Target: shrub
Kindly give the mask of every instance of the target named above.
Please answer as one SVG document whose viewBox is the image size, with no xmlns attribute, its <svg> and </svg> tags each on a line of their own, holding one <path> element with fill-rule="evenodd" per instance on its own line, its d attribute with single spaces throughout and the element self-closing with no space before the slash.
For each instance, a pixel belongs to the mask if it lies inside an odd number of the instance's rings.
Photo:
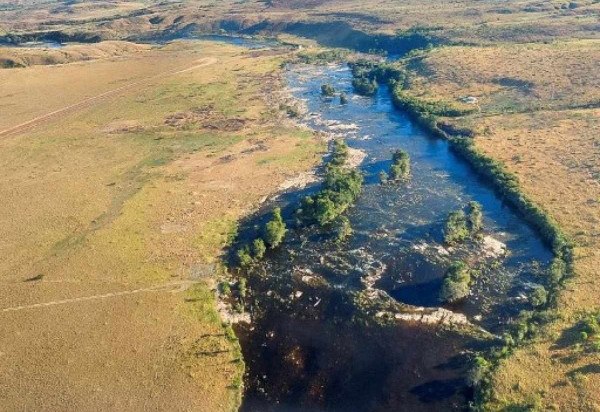
<svg viewBox="0 0 600 412">
<path fill-rule="evenodd" d="M 531 293 L 530 300 L 531 304 L 535 307 L 539 307 L 543 306 L 547 303 L 548 297 L 548 293 L 546 289 L 542 286 L 540 285 L 534 288 L 532 294 Z"/>
<path fill-rule="evenodd" d="M 331 157 L 329 165 L 338 166 L 342 166 L 346 163 L 348 156 L 348 146 L 342 139 L 338 139 L 333 142 L 333 148 Z"/>
<path fill-rule="evenodd" d="M 474 360 L 471 368 L 468 373 L 467 378 L 467 383 L 472 387 L 476 387 L 487 381 L 491 366 L 490 362 L 481 356 L 477 356 Z"/>
<path fill-rule="evenodd" d="M 277 206 L 273 211 L 272 219 L 266 224 L 265 229 L 264 240 L 267 245 L 271 248 L 275 248 L 282 242 L 287 230 L 285 223 L 282 218 L 281 213 L 281 209 Z"/>
<path fill-rule="evenodd" d="M 469 230 L 471 234 L 475 234 L 475 233 L 480 231 L 483 227 L 483 220 L 482 207 L 479 203 L 475 201 L 468 202 L 467 211 L 467 221 Z"/>
<path fill-rule="evenodd" d="M 335 88 L 332 85 L 328 84 L 323 84 L 321 87 L 321 94 L 326 97 L 330 97 L 334 96 L 335 92 Z"/>
<path fill-rule="evenodd" d="M 440 293 L 440 300 L 443 302 L 453 303 L 463 299 L 468 296 L 470 292 L 471 274 L 470 268 L 463 262 L 455 261 L 451 265 L 447 271 L 444 279 Z"/>
<path fill-rule="evenodd" d="M 300 62 L 310 64 L 323 64 L 340 61 L 346 59 L 349 52 L 348 50 L 338 49 L 334 49 L 316 52 L 305 51 L 298 53 L 297 57 Z"/>
<path fill-rule="evenodd" d="M 242 277 L 241 277 L 238 282 L 238 294 L 239 296 L 242 301 L 246 299 L 247 293 L 247 282 L 246 278 Z"/>
<path fill-rule="evenodd" d="M 224 281 L 220 283 L 220 288 L 223 295 L 228 296 L 231 294 L 231 289 L 230 285 L 228 281 Z"/>
<path fill-rule="evenodd" d="M 376 80 L 363 77 L 358 77 L 353 79 L 352 84 L 355 92 L 361 95 L 367 96 L 371 96 L 376 93 L 378 88 L 378 84 Z"/>
<path fill-rule="evenodd" d="M 253 258 L 259 260 L 263 258 L 265 254 L 266 250 L 266 246 L 263 240 L 259 238 L 258 238 L 253 241 L 252 246 L 252 248 L 251 246 Z"/>
<path fill-rule="evenodd" d="M 298 215 L 305 223 L 316 223 L 321 226 L 325 226 L 334 222 L 356 199 L 362 189 L 363 177 L 359 171 L 355 170 L 351 170 L 344 167 L 348 154 L 348 149 L 346 144 L 339 140 L 334 142 L 333 154 L 329 163 L 326 168 L 326 172 L 323 187 L 319 192 L 311 196 L 307 196 L 302 200 Z"/>
<path fill-rule="evenodd" d="M 459 211 L 454 211 L 449 214 L 444 228 L 444 241 L 448 244 L 453 244 L 462 242 L 468 238 L 470 233 L 467 224 L 467 217 L 462 210 L 457 210 Z"/>
<path fill-rule="evenodd" d="M 342 92 L 340 95 L 340 104 L 342 104 L 343 105 L 348 103 L 348 99 L 345 93 Z"/>
<path fill-rule="evenodd" d="M 237 251 L 237 257 L 239 266 L 243 267 L 247 267 L 253 263 L 253 260 L 250 249 L 247 244 Z"/>
<path fill-rule="evenodd" d="M 392 161 L 392 165 L 390 171 L 390 178 L 395 181 L 405 179 L 410 175 L 410 158 L 407 152 L 400 150 L 396 150 L 393 154 Z"/>
</svg>

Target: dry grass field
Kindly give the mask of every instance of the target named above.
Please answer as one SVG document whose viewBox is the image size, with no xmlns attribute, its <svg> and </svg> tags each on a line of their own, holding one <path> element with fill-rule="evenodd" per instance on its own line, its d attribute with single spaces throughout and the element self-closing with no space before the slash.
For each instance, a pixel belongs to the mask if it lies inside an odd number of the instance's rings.
<svg viewBox="0 0 600 412">
<path fill-rule="evenodd" d="M 8 47 L 0 48 L 0 67 L 8 68 L 23 67 L 34 65 L 46 65 L 70 63 L 79 61 L 105 59 L 113 57 L 125 56 L 130 59 L 133 53 L 147 50 L 150 46 L 118 41 L 109 41 L 105 42 L 92 44 L 76 44 L 68 45 L 60 49 L 18 47 L 20 48 Z"/>
<path fill-rule="evenodd" d="M 287 24 L 296 22 L 313 23 L 343 23 L 354 29 L 370 33 L 394 34 L 397 30 L 425 29 L 435 36 L 453 42 L 465 42 L 469 44 L 492 44 L 500 42 L 546 41 L 561 38 L 598 38 L 599 28 L 600 3 L 593 0 L 565 1 L 513 0 L 500 3 L 494 0 L 460 0 L 449 2 L 429 0 L 408 0 L 400 2 L 396 0 L 222 0 L 217 2 L 210 0 L 171 2 L 145 1 L 114 1 L 106 0 L 90 3 L 67 2 L 58 0 L 25 2 L 16 0 L 8 0 L 0 9 L 0 32 L 19 33 L 30 31 L 62 31 L 68 33 L 90 33 L 108 39 L 120 39 L 159 32 L 184 33 L 191 31 L 235 31 L 268 22 L 275 32 Z M 352 35 L 346 29 L 331 35 Z M 311 32 L 318 36 L 319 27 Z"/>
<path fill-rule="evenodd" d="M 597 390 L 600 384 L 600 354 L 582 350 L 575 326 L 582 315 L 600 307 L 600 158 L 600 85 L 596 70 L 600 65 L 600 41 L 571 41 L 546 44 L 504 45 L 485 47 L 447 47 L 422 54 L 409 60 L 406 66 L 411 74 L 409 84 L 410 93 L 426 100 L 442 100 L 457 106 L 467 107 L 460 97 L 472 96 L 477 98 L 476 113 L 461 118 L 444 120 L 475 131 L 475 143 L 483 152 L 503 162 L 518 177 L 523 191 L 552 215 L 575 242 L 575 277 L 568 284 L 560 299 L 559 308 L 560 320 L 552 325 L 544 335 L 503 362 L 494 380 L 495 398 L 488 408 L 495 410 L 517 405 L 533 405 L 540 410 L 600 410 L 600 397 Z"/>
<path fill-rule="evenodd" d="M 287 178 L 318 163 L 322 146 L 311 134 L 280 121 L 265 100 L 266 93 L 277 86 L 281 54 L 255 52 L 206 42 L 185 42 L 157 48 L 126 46 L 122 55 L 60 65 L 41 65 L 0 71 L 2 117 L 0 143 L 0 197 L 3 203 L 0 218 L 0 330 L 0 403 L 5 410 L 231 410 L 238 406 L 241 363 L 238 344 L 227 335 L 215 310 L 214 287 L 220 251 L 236 228 L 236 221 Z M 280 158 L 281 162 L 259 162 L 265 156 Z"/>
</svg>

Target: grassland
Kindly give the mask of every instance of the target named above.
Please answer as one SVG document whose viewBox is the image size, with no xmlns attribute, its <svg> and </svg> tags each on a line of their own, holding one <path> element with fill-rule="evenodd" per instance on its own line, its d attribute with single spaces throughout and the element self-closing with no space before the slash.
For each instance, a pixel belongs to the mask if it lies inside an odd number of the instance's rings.
<svg viewBox="0 0 600 412">
<path fill-rule="evenodd" d="M 279 118 L 264 96 L 279 85 L 278 71 L 284 54 L 254 52 L 206 42 L 185 42 L 158 47 L 127 45 L 119 56 L 94 55 L 92 60 L 0 70 L 2 116 L 0 130 L 13 130 L 0 138 L 0 196 L 3 205 L 0 217 L 0 276 L 3 286 L 0 294 L 2 367 L 0 371 L 0 403 L 5 410 L 231 410 L 238 406 L 242 367 L 238 345 L 226 333 L 215 310 L 214 293 L 218 257 L 236 227 L 236 221 L 291 176 L 319 162 L 321 146 L 312 136 Z M 14 126 L 38 118 L 36 122 L 15 130 Z M 262 158 L 277 158 L 278 162 L 261 162 Z"/>
<path fill-rule="evenodd" d="M 311 138 L 267 122 L 270 115 L 258 100 L 237 100 L 257 93 L 277 58 L 259 57 L 260 64 L 235 52 L 171 49 L 149 50 L 123 42 L 100 45 L 69 46 L 60 51 L 0 49 L 0 61 L 28 68 L 0 72 L 1 106 L 0 131 L 117 88 L 133 85 L 99 100 L 27 127 L 27 134 L 2 140 L 2 196 L 10 205 L 3 221 L 2 272 L 11 283 L 3 303 L 33 302 L 51 295 L 62 298 L 89 291 L 124 289 L 106 281 L 161 282 L 178 272 L 184 279 L 194 261 L 213 262 L 240 214 L 275 186 L 266 176 L 299 170 L 315 160 Z M 598 139 L 599 2 L 591 0 L 434 1 L 430 0 L 273 0 L 168 2 L 100 1 L 91 3 L 10 0 L 0 4 L 0 34 L 31 39 L 46 33 L 60 40 L 111 40 L 222 31 L 240 33 L 307 36 L 336 46 L 377 45 L 388 38 L 400 43 L 414 33 L 437 47 L 406 60 L 408 94 L 418 99 L 445 103 L 460 109 L 476 109 L 470 115 L 441 119 L 455 131 L 473 131 L 476 149 L 503 163 L 517 177 L 524 194 L 552 216 L 575 242 L 574 276 L 557 302 L 559 319 L 532 343 L 502 362 L 493 379 L 494 395 L 486 408 L 501 410 L 599 410 L 600 358 L 581 347 L 578 319 L 587 312 L 599 309 L 600 225 L 600 143 Z M 139 309 L 127 300 L 122 309 L 136 315 L 105 327 L 125 343 L 141 337 L 155 343 L 167 339 L 166 324 L 171 322 L 178 331 L 219 327 L 207 317 L 197 326 L 182 325 L 179 294 L 168 306 L 162 293 L 151 302 L 145 295 L 134 295 L 141 301 Z M 38 320 L 20 337 L 15 326 L 2 339 L 25 349 L 39 328 L 47 337 L 24 356 L 5 358 L 15 369 L 3 372 L 3 381 L 46 361 L 52 352 L 39 346 L 46 342 L 73 342 L 75 335 L 62 338 L 58 331 L 68 330 L 76 315 L 69 312 L 52 333 L 47 331 L 56 314 Z M 212 64 L 203 70 L 174 75 L 180 68 L 209 57 L 228 60 L 226 76 Z M 118 359 L 108 377 L 129 369 L 140 359 L 157 359 L 159 351 L 147 350 L 132 358 Z M 135 386 L 144 397 L 153 386 L 174 395 L 174 388 L 190 388 L 176 372 L 174 383 L 140 384 Z M 130 338 L 128 328 L 148 324 L 148 313 L 160 316 L 147 336 Z M 21 283 L 25 278 L 66 271 L 60 283 Z M 115 386 L 101 377 L 85 377 L 84 368 L 103 367 L 88 362 L 67 375 Z M 214 385 L 221 389 L 205 399 L 210 408 L 223 400 L 225 379 Z M 56 364 L 70 365 L 65 357 L 52 362 L 41 375 L 58 377 Z M 207 109 L 203 98 L 210 96 L 217 107 L 224 95 L 235 96 L 217 110 Z M 205 376 L 234 376 L 215 366 Z M 98 360 L 116 348 L 103 343 Z M 75 402 L 91 392 L 81 390 L 68 398 Z M 142 368 L 136 374 L 152 383 L 151 373 Z M 84 342 L 96 342 L 99 335 L 86 332 Z M 206 289 L 200 289 L 201 303 L 208 305 Z M 476 104 L 464 103 L 464 97 L 476 97 Z M 224 365 L 224 358 L 216 357 L 213 365 Z M 51 67 L 34 65 L 79 62 Z M 116 318 L 117 311 L 97 318 Z M 122 400 L 127 395 L 113 388 Z M 74 359 L 85 358 L 80 349 Z"/>
<path fill-rule="evenodd" d="M 85 34 L 106 39 L 117 39 L 161 33 L 216 32 L 220 31 L 255 33 L 259 32 L 277 34 L 288 31 L 324 41 L 346 40 L 350 43 L 365 40 L 364 34 L 393 36 L 401 32 L 417 30 L 429 37 L 445 43 L 488 44 L 550 41 L 559 38 L 598 38 L 598 19 L 600 4 L 592 0 L 565 1 L 512 0 L 499 3 L 493 0 L 474 1 L 464 0 L 445 2 L 430 0 L 410 0 L 399 2 L 395 0 L 312 0 L 308 1 L 284 0 L 225 0 L 217 2 L 211 0 L 174 2 L 100 1 L 84 5 L 56 0 L 24 2 L 12 0 L 6 3 L 4 10 L 0 9 L 0 28 L 8 33 L 49 32 L 56 31 L 76 36 Z"/>
<path fill-rule="evenodd" d="M 574 277 L 561 294 L 557 308 L 559 320 L 553 323 L 537 338 L 501 363 L 493 379 L 494 394 L 485 409 L 530 408 L 538 410 L 600 410 L 600 400 L 596 389 L 600 384 L 600 376 L 597 372 L 600 354 L 583 348 L 578 324 L 582 316 L 599 308 L 600 223 L 600 143 L 598 139 L 600 94 L 595 69 L 600 62 L 600 42 L 588 40 L 558 42 L 546 44 L 499 45 L 484 47 L 447 47 L 419 54 L 407 60 L 404 65 L 408 73 L 407 93 L 416 98 L 432 102 L 443 102 L 459 108 L 477 107 L 474 113 L 465 116 L 439 119 L 451 130 L 471 130 L 474 134 L 475 146 L 485 154 L 500 161 L 517 177 L 524 193 L 556 219 L 560 226 L 575 243 Z M 464 97 L 476 97 L 473 104 L 464 103 Z"/>
</svg>

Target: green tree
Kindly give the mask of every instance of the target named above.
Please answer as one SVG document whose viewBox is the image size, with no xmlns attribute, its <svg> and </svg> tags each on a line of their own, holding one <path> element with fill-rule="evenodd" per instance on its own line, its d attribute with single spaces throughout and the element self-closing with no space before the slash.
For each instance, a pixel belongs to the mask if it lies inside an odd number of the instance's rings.
<svg viewBox="0 0 600 412">
<path fill-rule="evenodd" d="M 355 200 L 360 193 L 363 181 L 363 176 L 359 171 L 349 169 L 344 166 L 348 156 L 348 148 L 345 142 L 341 140 L 336 140 L 333 145 L 333 152 L 330 161 L 327 166 L 323 185 L 321 190 L 314 195 L 305 197 L 302 201 L 301 206 L 298 212 L 299 217 L 306 223 L 316 223 L 321 226 L 325 226 L 333 223 Z"/>
<path fill-rule="evenodd" d="M 374 95 L 377 91 L 378 87 L 378 82 L 374 79 L 370 79 L 366 77 L 357 77 L 353 79 L 352 84 L 356 92 L 357 93 L 366 96 L 370 96 Z"/>
<path fill-rule="evenodd" d="M 440 293 L 440 300 L 443 302 L 452 303 L 463 299 L 468 296 L 470 292 L 471 274 L 471 269 L 463 262 L 459 261 L 455 261 L 449 267 L 445 275 Z"/>
<path fill-rule="evenodd" d="M 246 267 L 252 264 L 253 262 L 252 256 L 249 248 L 247 244 L 245 246 L 238 250 L 237 253 L 238 262 L 241 267 Z"/>
<path fill-rule="evenodd" d="M 254 258 L 255 259 L 259 260 L 263 258 L 265 254 L 266 250 L 266 246 L 264 242 L 261 238 L 258 238 L 253 241 L 252 246 L 252 254 Z"/>
<path fill-rule="evenodd" d="M 340 95 L 340 104 L 342 104 L 343 105 L 348 103 L 348 99 L 345 93 L 342 92 Z"/>
<path fill-rule="evenodd" d="M 241 301 L 244 301 L 247 295 L 247 282 L 246 278 L 242 277 L 239 279 L 238 286 L 238 293 Z"/>
<path fill-rule="evenodd" d="M 337 243 L 342 242 L 348 238 L 353 232 L 349 219 L 345 216 L 340 216 L 336 222 L 336 232 L 335 237 Z"/>
<path fill-rule="evenodd" d="M 264 241 L 270 248 L 274 248 L 278 246 L 283 240 L 287 231 L 285 223 L 282 218 L 281 214 L 281 210 L 278 206 L 273 210 L 272 219 L 266 224 L 265 228 Z"/>
<path fill-rule="evenodd" d="M 321 87 L 321 92 L 323 96 L 330 97 L 334 96 L 335 92 L 335 88 L 332 85 L 328 84 L 323 84 Z"/>
<path fill-rule="evenodd" d="M 327 166 L 342 166 L 346 163 L 348 156 L 348 145 L 344 140 L 340 139 L 336 139 L 333 143 L 333 148 L 331 158 Z"/>
<path fill-rule="evenodd" d="M 468 384 L 472 387 L 476 387 L 482 384 L 488 377 L 491 366 L 490 362 L 481 356 L 477 356 L 474 360 L 473 364 L 468 374 L 467 379 Z"/>
<path fill-rule="evenodd" d="M 482 208 L 481 204 L 475 201 L 469 201 L 467 208 L 467 220 L 469 231 L 474 234 L 480 231 L 483 227 L 483 217 Z"/>
<path fill-rule="evenodd" d="M 448 244 L 453 244 L 462 242 L 469 237 L 470 233 L 467 226 L 467 218 L 465 214 L 462 210 L 457 210 L 459 211 L 454 211 L 449 214 L 444 228 L 444 241 Z"/>
<path fill-rule="evenodd" d="M 230 285 L 228 281 L 222 281 L 220 285 L 221 291 L 223 295 L 228 296 L 231 294 L 231 289 Z"/>
<path fill-rule="evenodd" d="M 531 304 L 535 307 L 539 307 L 545 305 L 547 302 L 548 297 L 548 293 L 547 291 L 543 286 L 539 285 L 534 288 L 531 295 L 530 300 Z"/>
<path fill-rule="evenodd" d="M 407 152 L 401 150 L 397 150 L 393 153 L 392 160 L 392 165 L 390 169 L 390 178 L 393 180 L 399 180 L 408 178 L 410 174 L 410 158 Z"/>
</svg>

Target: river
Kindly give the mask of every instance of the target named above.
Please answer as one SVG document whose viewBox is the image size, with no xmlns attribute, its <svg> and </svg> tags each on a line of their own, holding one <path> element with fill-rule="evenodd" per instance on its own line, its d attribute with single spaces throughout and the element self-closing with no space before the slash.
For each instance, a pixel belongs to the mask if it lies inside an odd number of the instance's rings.
<svg viewBox="0 0 600 412">
<path fill-rule="evenodd" d="M 318 184 L 302 190 L 287 192 L 242 224 L 241 239 L 252 239 L 274 205 L 280 205 L 290 228 L 285 243 L 246 273 L 251 291 L 252 325 L 237 327 L 247 367 L 246 388 L 243 411 L 432 411 L 465 409 L 471 395 L 466 381 L 468 362 L 475 351 L 488 347 L 520 310 L 530 308 L 526 298 L 553 255 L 532 229 L 499 198 L 443 140 L 431 137 L 393 107 L 389 90 L 383 86 L 373 98 L 353 94 L 350 70 L 344 65 L 290 65 L 285 74 L 288 87 L 295 98 L 305 103 L 308 113 L 301 119 L 307 126 L 346 140 L 350 147 L 363 151 L 368 156 L 360 167 L 365 175 L 365 188 L 355 205 L 347 214 L 355 233 L 341 246 L 329 240 L 327 235 L 313 228 L 295 227 L 293 213 L 301 197 L 318 189 Z M 438 298 L 444 272 L 453 259 L 465 260 L 484 268 L 472 286 L 472 293 L 463 303 L 443 307 L 455 314 L 464 314 L 469 324 L 456 327 L 403 319 L 381 322 L 378 314 L 357 304 L 357 295 L 368 289 L 370 295 L 401 303 L 407 314 L 430 312 L 441 305 Z M 488 243 L 505 246 L 506 254 L 494 255 L 479 242 L 451 249 L 444 246 L 442 230 L 447 214 L 472 200 L 482 203 L 484 214 L 484 235 Z M 381 185 L 377 174 L 390 168 L 392 150 L 403 149 L 411 155 L 412 177 L 405 183 Z M 340 104 L 339 98 L 323 98 L 320 85 L 327 83 L 349 96 L 348 104 Z"/>
</svg>

